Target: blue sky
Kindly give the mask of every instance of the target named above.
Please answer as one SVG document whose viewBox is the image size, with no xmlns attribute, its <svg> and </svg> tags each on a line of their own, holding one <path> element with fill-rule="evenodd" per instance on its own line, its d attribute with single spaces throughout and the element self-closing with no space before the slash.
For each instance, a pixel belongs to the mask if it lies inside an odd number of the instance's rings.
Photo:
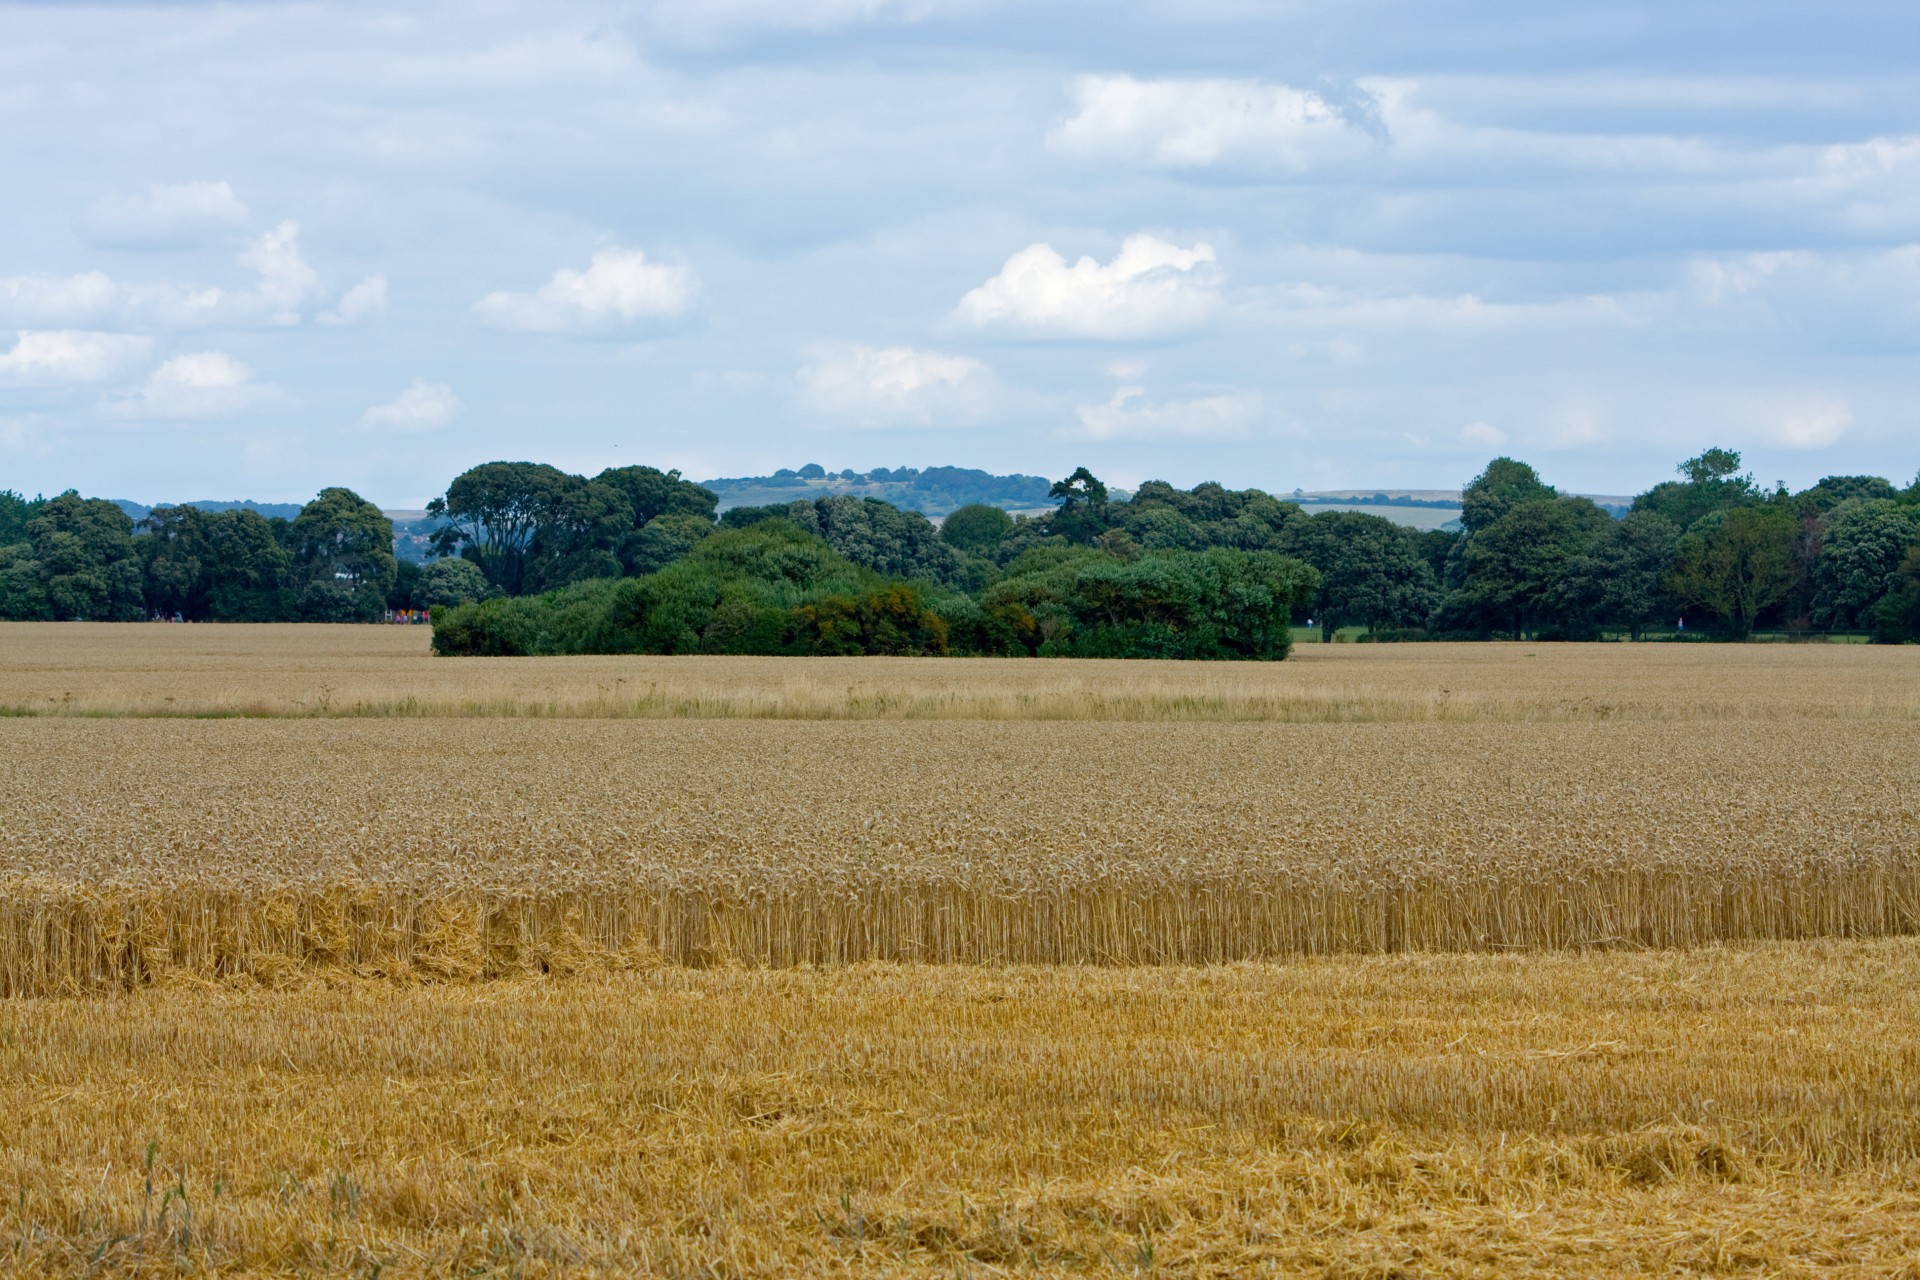
<svg viewBox="0 0 1920 1280">
<path fill-rule="evenodd" d="M 154 499 L 300 499 L 338 482 L 390 507 L 417 506 L 472 462 L 522 456 L 581 470 L 644 461 L 704 478 L 793 466 L 966 465 L 1060 475 L 1081 463 L 1122 485 L 1153 477 L 1269 487 L 1456 487 L 1496 453 L 1516 454 L 1575 491 L 1636 492 L 1708 444 L 1738 447 L 1764 483 L 1865 470 L 1911 480 L 1920 456 L 1920 5 L 1889 2 L 1418 3 L 1406 0 L 1055 4 L 954 0 L 696 0 L 603 4 L 0 5 L 0 487 Z"/>
</svg>

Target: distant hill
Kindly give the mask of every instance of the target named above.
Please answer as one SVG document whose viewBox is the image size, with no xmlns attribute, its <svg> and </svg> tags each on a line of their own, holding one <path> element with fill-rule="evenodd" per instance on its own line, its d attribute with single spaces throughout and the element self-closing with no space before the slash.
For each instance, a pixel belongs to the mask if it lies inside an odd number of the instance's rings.
<svg viewBox="0 0 1920 1280">
<path fill-rule="evenodd" d="M 781 469 L 768 476 L 711 479 L 697 482 L 717 495 L 722 512 L 735 506 L 757 506 L 838 495 L 877 499 L 933 517 L 943 516 L 962 506 L 978 503 L 1010 510 L 1039 510 L 1058 505 L 1047 495 L 1052 482 L 1044 477 L 1016 474 L 999 476 L 982 470 L 945 466 L 924 468 L 878 468 L 862 473 L 849 469 L 830 473 L 816 463 L 797 469 Z"/>
<path fill-rule="evenodd" d="M 163 503 L 150 506 L 123 499 L 110 499 L 136 522 L 146 519 L 157 506 L 168 505 L 188 506 L 207 511 L 252 510 L 268 518 L 294 519 L 303 507 L 297 503 L 262 503 L 251 500 L 196 500 L 183 503 Z"/>
</svg>

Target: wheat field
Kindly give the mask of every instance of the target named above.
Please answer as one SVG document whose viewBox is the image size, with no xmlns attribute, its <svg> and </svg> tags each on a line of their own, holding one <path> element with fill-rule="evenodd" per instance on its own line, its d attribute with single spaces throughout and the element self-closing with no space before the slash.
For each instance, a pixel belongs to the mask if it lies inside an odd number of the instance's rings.
<svg viewBox="0 0 1920 1280">
<path fill-rule="evenodd" d="M 361 1275 L 1913 1275 L 1920 1226 L 1920 651 L 1831 646 L 1303 646 L 1287 664 L 658 659 L 433 660 L 412 628 L 0 625 L 0 1066 L 0 1258 L 22 1273 Z"/>
</svg>

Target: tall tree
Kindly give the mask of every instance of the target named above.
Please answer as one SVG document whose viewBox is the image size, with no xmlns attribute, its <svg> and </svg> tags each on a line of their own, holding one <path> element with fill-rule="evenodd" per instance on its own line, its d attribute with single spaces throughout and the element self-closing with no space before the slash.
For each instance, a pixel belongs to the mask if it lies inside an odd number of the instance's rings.
<svg viewBox="0 0 1920 1280">
<path fill-rule="evenodd" d="M 1702 517 L 1678 541 L 1671 587 L 1680 600 L 1712 610 L 1733 637 L 1748 638 L 1760 616 L 1789 597 L 1800 575 L 1795 550 L 1799 522 L 1781 506 L 1737 506 L 1714 511 Z"/>
<path fill-rule="evenodd" d="M 289 528 L 291 606 L 300 619 L 315 621 L 372 621 L 380 618 L 397 571 L 392 548 L 392 524 L 378 508 L 347 488 L 328 488 L 304 506 Z"/>
<path fill-rule="evenodd" d="M 1920 538 L 1920 512 L 1887 499 L 1849 499 L 1840 503 L 1825 515 L 1819 553 L 1813 564 L 1813 621 L 1831 629 L 1849 629 L 1869 621 L 1870 610 L 1894 585 L 1895 576 L 1910 549 Z"/>
<path fill-rule="evenodd" d="M 99 499 L 84 499 L 70 490 L 46 502 L 26 526 L 26 548 L 16 546 L 3 570 L 8 609 L 23 617 L 50 617 L 57 620 L 129 621 L 144 616 L 140 565 L 133 543 L 131 519 L 114 503 Z"/>
<path fill-rule="evenodd" d="M 1380 517 L 1360 512 L 1325 512 L 1292 522 L 1281 536 L 1278 549 L 1311 565 L 1319 574 L 1320 586 L 1309 606 L 1327 641 L 1339 627 L 1358 624 L 1369 628 L 1422 626 L 1439 600 L 1437 584 L 1414 531 Z"/>
<path fill-rule="evenodd" d="M 1664 516 L 1645 510 L 1632 511 L 1600 533 L 1586 549 L 1568 560 L 1548 593 L 1547 604 L 1570 634 L 1591 636 L 1608 627 L 1624 627 L 1636 641 L 1645 627 L 1668 610 L 1666 583 L 1672 567 L 1679 531 Z"/>
<path fill-rule="evenodd" d="M 1720 448 L 1711 448 L 1675 468 L 1685 479 L 1663 483 L 1636 497 L 1632 509 L 1656 512 L 1669 520 L 1683 533 L 1708 514 L 1730 508 L 1757 505 L 1765 498 L 1750 476 L 1737 474 L 1742 462 L 1739 452 Z"/>
<path fill-rule="evenodd" d="M 1079 466 L 1070 476 L 1052 484 L 1048 497 L 1059 500 L 1060 506 L 1047 517 L 1048 532 L 1080 544 L 1090 543 L 1109 527 L 1108 514 L 1108 488 L 1084 466 Z"/>
<path fill-rule="evenodd" d="M 440 556 L 459 554 L 476 562 L 491 583 L 510 594 L 523 594 L 590 577 L 620 575 L 617 548 L 633 525 L 632 506 L 619 484 L 591 482 L 548 465 L 525 462 L 492 462 L 473 467 L 452 481 L 446 494 L 428 505 L 429 515 L 448 522 L 433 536 L 432 549 Z"/>
<path fill-rule="evenodd" d="M 43 497 L 29 500 L 19 493 L 9 489 L 0 491 L 0 548 L 26 542 L 27 538 L 26 525 L 44 509 L 46 501 Z"/>
<path fill-rule="evenodd" d="M 1463 488 L 1461 524 L 1470 535 L 1489 526 L 1520 504 L 1548 500 L 1557 496 L 1557 490 L 1542 481 L 1530 465 L 1503 456 L 1495 459 Z"/>
<path fill-rule="evenodd" d="M 1571 497 L 1526 500 L 1512 505 L 1491 522 L 1471 531 L 1460 544 L 1464 580 L 1449 603 L 1453 617 L 1493 629 L 1510 631 L 1516 638 L 1530 637 L 1551 614 L 1550 595 L 1569 563 L 1584 552 L 1611 524 L 1611 518 L 1588 499 Z"/>
</svg>

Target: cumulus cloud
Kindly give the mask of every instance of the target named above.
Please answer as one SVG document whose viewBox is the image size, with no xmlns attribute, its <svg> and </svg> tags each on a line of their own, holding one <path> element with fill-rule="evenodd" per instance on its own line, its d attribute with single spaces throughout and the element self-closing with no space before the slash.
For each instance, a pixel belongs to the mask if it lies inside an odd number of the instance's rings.
<svg viewBox="0 0 1920 1280">
<path fill-rule="evenodd" d="M 109 380 L 145 356 L 151 344 L 148 338 L 132 335 L 75 330 L 19 331 L 10 350 L 0 351 L 0 385 L 58 386 L 97 383 Z"/>
<path fill-rule="evenodd" d="M 226 241 L 247 227 L 251 214 L 226 181 L 152 185 L 144 194 L 133 196 L 110 196 L 94 202 L 79 219 L 76 228 L 85 241 L 101 247 L 140 249 L 185 248 Z"/>
<path fill-rule="evenodd" d="M 117 411 L 128 416 L 163 418 L 208 418 L 278 407 L 286 402 L 286 393 L 276 386 L 255 382 L 247 366 L 222 351 L 208 351 L 175 356 L 162 363 L 133 395 L 114 406 Z"/>
<path fill-rule="evenodd" d="M 1125 160 L 1161 168 L 1192 168 L 1223 164 L 1302 171 L 1368 144 L 1368 137 L 1321 95 L 1279 84 L 1243 79 L 1174 79 L 1140 80 L 1127 75 L 1081 76 L 1071 88 L 1075 112 L 1048 134 L 1049 146 L 1066 153 Z"/>
<path fill-rule="evenodd" d="M 1032 336 L 1116 340 L 1149 338 L 1192 328 L 1206 318 L 1219 304 L 1219 282 L 1213 247 L 1202 242 L 1185 249 L 1149 234 L 1130 236 L 1112 261 L 1104 265 L 1084 256 L 1071 265 L 1049 244 L 1034 244 L 1010 257 L 999 273 L 963 296 L 956 313 L 960 321 L 981 328 L 999 328 Z"/>
<path fill-rule="evenodd" d="M 433 430 L 451 423 L 464 408 L 448 383 L 430 383 L 422 379 L 417 379 L 391 400 L 366 410 L 360 420 L 362 428 L 412 432 Z"/>
<path fill-rule="evenodd" d="M 376 273 L 365 278 L 347 290 L 333 309 L 319 314 L 316 318 L 322 324 L 339 326 L 352 324 L 385 311 L 388 304 L 388 284 L 384 274 Z"/>
<path fill-rule="evenodd" d="M 241 264 L 257 270 L 260 280 L 248 302 L 256 302 L 273 324 L 296 324 L 300 321 L 299 308 L 314 294 L 319 276 L 303 259 L 298 243 L 298 225 L 288 220 L 259 239 L 238 257 Z"/>
<path fill-rule="evenodd" d="M 1816 449 L 1828 447 L 1838 442 L 1850 430 L 1854 420 L 1850 407 L 1844 400 L 1828 397 L 1812 397 L 1769 413 L 1768 433 L 1776 444 L 1793 449 Z"/>
<path fill-rule="evenodd" d="M 613 248 L 597 252 L 584 272 L 566 268 L 558 269 L 548 283 L 532 294 L 501 291 L 489 294 L 473 306 L 474 314 L 484 323 L 509 331 L 551 333 L 587 332 L 676 316 L 686 309 L 698 284 L 694 272 L 684 265 L 650 262 L 643 251 Z"/>
<path fill-rule="evenodd" d="M 122 282 L 96 270 L 65 277 L 41 275 L 0 277 L 0 322 L 26 327 L 160 329 L 180 329 L 220 325 L 297 324 L 303 307 L 312 299 L 319 278 L 300 253 L 298 224 L 288 220 L 246 246 L 236 260 L 258 274 L 255 285 L 242 289 L 160 282 Z"/>
<path fill-rule="evenodd" d="M 1507 434 L 1489 423 L 1477 421 L 1463 427 L 1459 434 L 1461 440 L 1466 443 L 1491 447 L 1499 447 L 1505 445 L 1508 439 Z"/>
<path fill-rule="evenodd" d="M 1078 426 L 1059 433 L 1066 438 L 1093 441 L 1132 440 L 1188 440 L 1244 438 L 1261 413 L 1263 401 L 1258 392 L 1230 392 L 1186 400 L 1155 403 L 1147 401 L 1145 389 L 1137 385 L 1119 386 L 1105 403 L 1077 407 Z"/>
<path fill-rule="evenodd" d="M 903 347 L 879 348 L 855 345 L 826 352 L 800 370 L 798 377 L 805 401 L 820 411 L 867 426 L 920 425 L 975 418 L 991 406 L 998 384 L 991 370 L 981 361 L 968 357 Z"/>
</svg>

